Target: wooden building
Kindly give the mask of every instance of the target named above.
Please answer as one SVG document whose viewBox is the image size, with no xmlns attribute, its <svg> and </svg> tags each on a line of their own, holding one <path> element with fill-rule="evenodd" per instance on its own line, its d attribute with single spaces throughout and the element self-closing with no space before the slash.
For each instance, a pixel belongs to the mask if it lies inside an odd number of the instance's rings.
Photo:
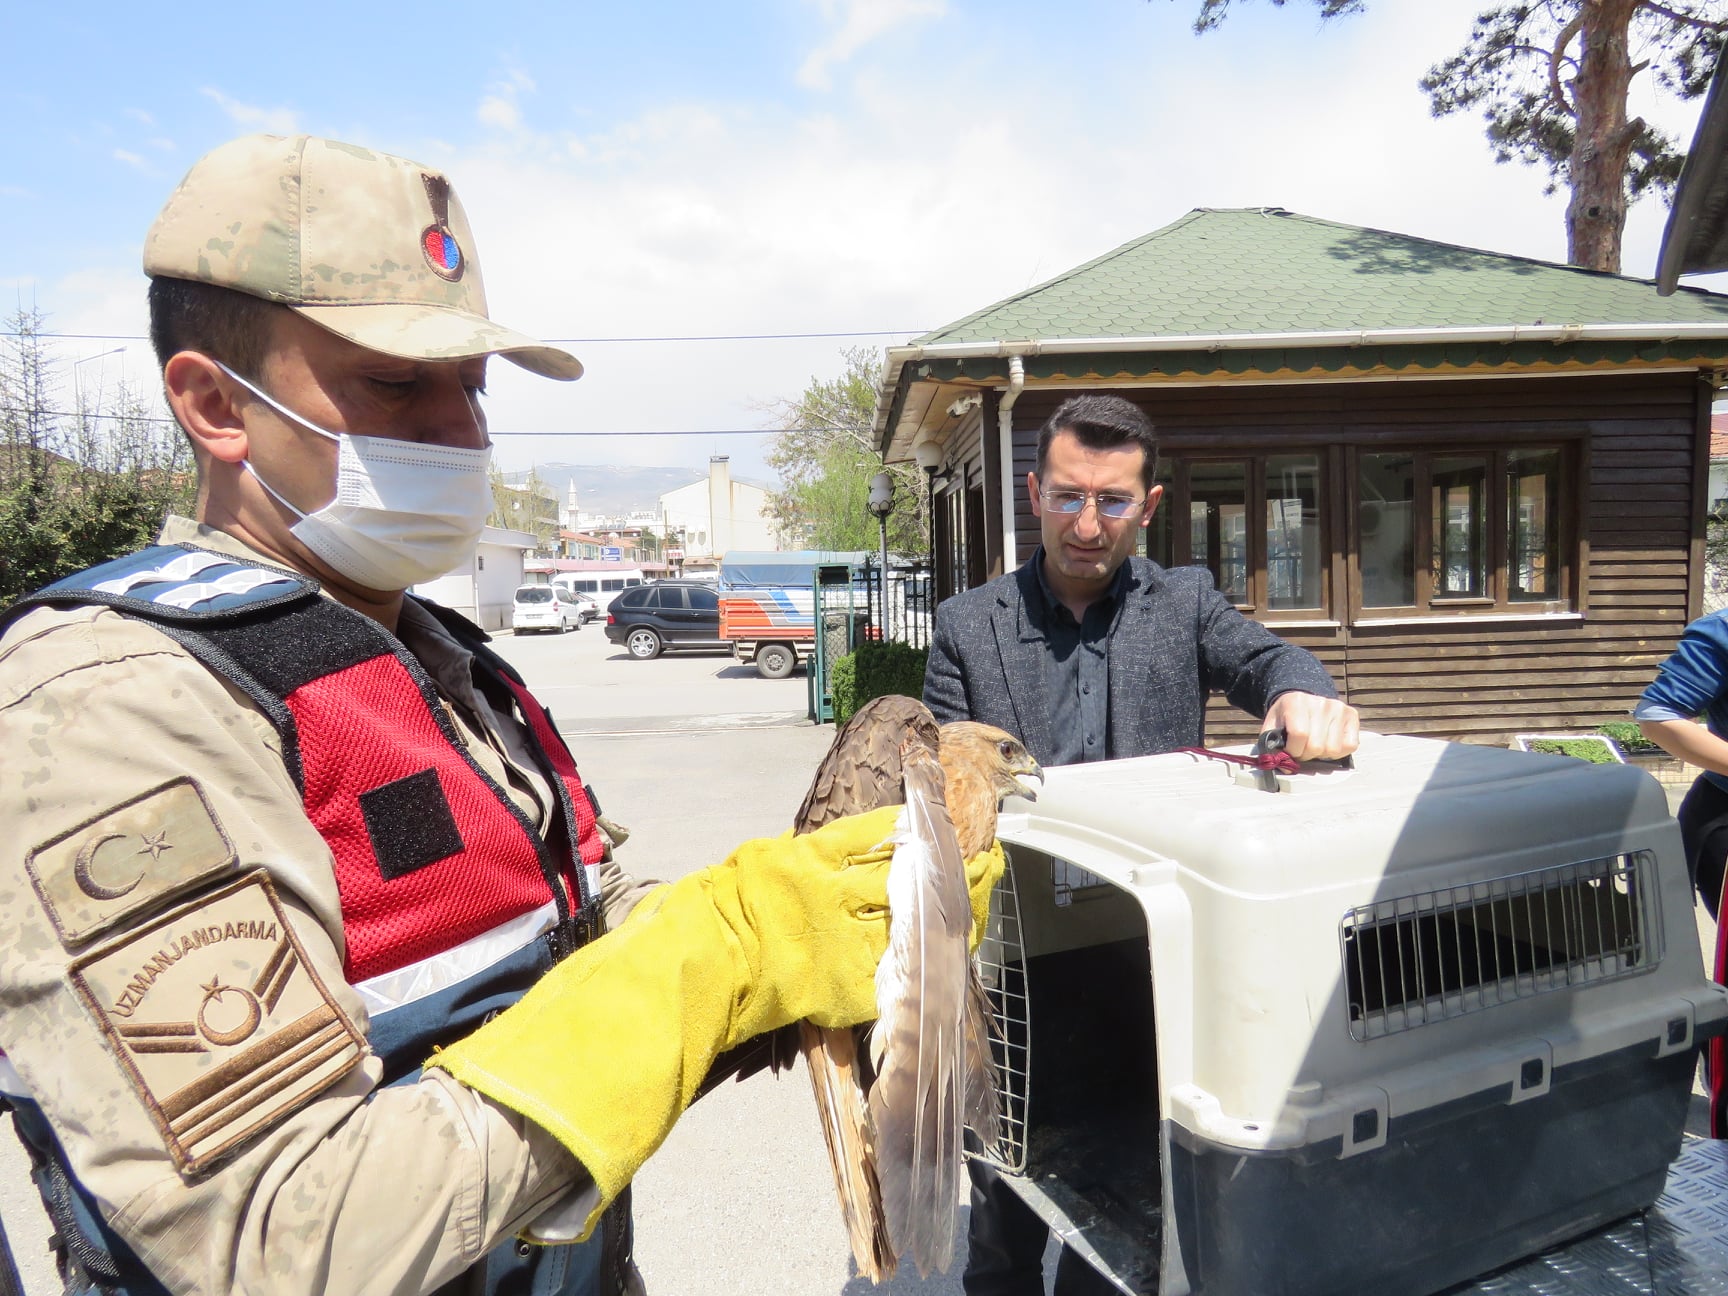
<svg viewBox="0 0 1728 1296">
<path fill-rule="evenodd" d="M 1085 265 L 889 352 L 875 423 L 884 458 L 924 463 L 937 499 L 937 598 L 980 584 L 1027 559 L 1039 541 L 1026 486 L 1040 426 L 1062 398 L 1081 390 L 1110 390 L 1140 404 L 1159 429 L 1164 500 L 1144 541 L 1160 563 L 1205 565 L 1243 611 L 1318 654 L 1370 728 L 1500 744 L 1517 732 L 1576 730 L 1623 718 L 1686 622 L 1700 613 L 1711 400 L 1728 373 L 1728 296 L 1687 289 L 1663 297 L 1652 283 L 1318 220 L 1275 209 L 1200 210 Z M 1218 700 L 1208 733 L 1216 741 L 1247 736 L 1254 726 Z"/>
</svg>

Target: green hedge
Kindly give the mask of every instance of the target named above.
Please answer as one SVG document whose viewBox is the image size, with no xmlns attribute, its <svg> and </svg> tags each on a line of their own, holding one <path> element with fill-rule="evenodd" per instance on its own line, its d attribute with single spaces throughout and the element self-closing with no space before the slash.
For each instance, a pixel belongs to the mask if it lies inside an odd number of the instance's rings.
<svg viewBox="0 0 1728 1296">
<path fill-rule="evenodd" d="M 835 724 L 843 724 L 865 703 L 878 696 L 897 694 L 918 698 L 922 696 L 927 651 L 898 642 L 863 644 L 851 654 L 835 659 L 830 679 Z"/>
</svg>

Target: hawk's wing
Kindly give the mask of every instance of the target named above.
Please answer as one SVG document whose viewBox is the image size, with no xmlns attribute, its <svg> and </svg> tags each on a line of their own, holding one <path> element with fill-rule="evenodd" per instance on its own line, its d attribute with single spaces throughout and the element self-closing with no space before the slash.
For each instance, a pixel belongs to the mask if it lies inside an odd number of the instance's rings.
<svg viewBox="0 0 1728 1296">
<path fill-rule="evenodd" d="M 901 695 L 884 695 L 865 703 L 839 731 L 820 765 L 793 823 L 797 833 L 809 832 L 837 818 L 904 803 L 902 742 L 910 735 L 915 735 L 919 745 L 934 755 L 938 749 L 941 734 L 930 712 L 920 701 Z"/>
<path fill-rule="evenodd" d="M 877 1283 L 895 1272 L 895 1253 L 889 1242 L 867 1098 L 874 1077 L 862 1030 L 825 1030 L 804 1021 L 798 1025 L 800 1048 L 806 1061 L 854 1257 L 861 1275 Z M 809 832 L 837 818 L 904 802 L 904 765 L 908 749 L 935 758 L 940 732 L 930 712 L 917 699 L 888 694 L 869 701 L 841 728 L 819 767 L 795 820 L 795 832 Z"/>
</svg>

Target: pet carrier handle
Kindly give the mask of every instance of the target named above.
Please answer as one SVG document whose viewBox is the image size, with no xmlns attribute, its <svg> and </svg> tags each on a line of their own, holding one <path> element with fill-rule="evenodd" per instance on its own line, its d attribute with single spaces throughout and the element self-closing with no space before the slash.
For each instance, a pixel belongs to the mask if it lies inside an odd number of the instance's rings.
<svg viewBox="0 0 1728 1296">
<path fill-rule="evenodd" d="M 1252 753 L 1256 758 L 1285 751 L 1288 741 L 1287 731 L 1280 726 L 1260 732 L 1252 748 Z M 1326 770 L 1353 770 L 1353 755 L 1346 755 L 1338 760 L 1306 760 L 1298 763 L 1305 769 Z"/>
</svg>

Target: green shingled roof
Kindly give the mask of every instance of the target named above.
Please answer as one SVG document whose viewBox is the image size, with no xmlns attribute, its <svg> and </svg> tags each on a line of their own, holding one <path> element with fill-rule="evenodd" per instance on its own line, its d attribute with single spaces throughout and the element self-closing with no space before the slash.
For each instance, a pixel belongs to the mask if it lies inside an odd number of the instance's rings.
<svg viewBox="0 0 1728 1296">
<path fill-rule="evenodd" d="M 1660 296 L 1651 282 L 1321 220 L 1274 208 L 1200 209 L 1068 272 L 918 338 L 912 345 L 992 341 L 1485 326 L 1728 322 L 1728 295 L 1683 288 L 1670 297 Z"/>
</svg>

